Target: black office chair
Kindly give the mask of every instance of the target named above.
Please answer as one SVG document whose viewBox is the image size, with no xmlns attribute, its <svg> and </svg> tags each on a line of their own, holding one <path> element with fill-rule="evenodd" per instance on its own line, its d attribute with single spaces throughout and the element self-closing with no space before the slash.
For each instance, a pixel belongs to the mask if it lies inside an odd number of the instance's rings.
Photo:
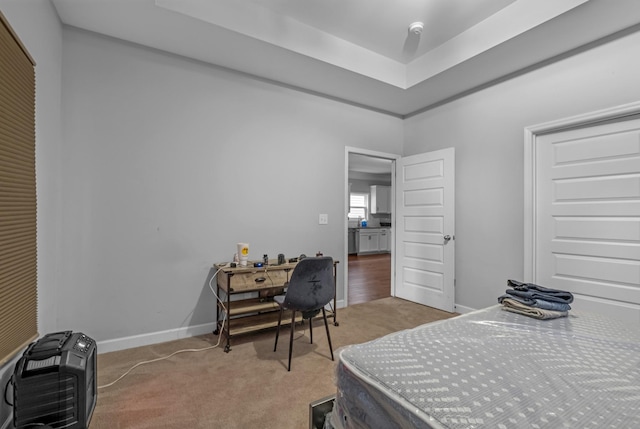
<svg viewBox="0 0 640 429">
<path fill-rule="evenodd" d="M 313 343 L 312 323 L 314 317 L 322 310 L 332 361 L 334 358 L 325 307 L 335 296 L 335 287 L 333 269 L 333 259 L 329 257 L 308 257 L 299 261 L 292 273 L 285 295 L 274 296 L 274 301 L 279 305 L 280 310 L 274 347 L 276 352 L 282 317 L 284 310 L 290 310 L 292 313 L 289 352 L 288 371 L 290 371 L 296 313 L 301 312 L 303 320 L 309 318 L 310 334 L 310 342 Z"/>
</svg>

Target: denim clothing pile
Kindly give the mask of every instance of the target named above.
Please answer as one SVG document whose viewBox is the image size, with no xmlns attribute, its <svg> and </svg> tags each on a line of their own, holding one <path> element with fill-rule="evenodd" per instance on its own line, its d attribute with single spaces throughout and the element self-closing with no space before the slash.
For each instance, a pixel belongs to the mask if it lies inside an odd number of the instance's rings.
<svg viewBox="0 0 640 429">
<path fill-rule="evenodd" d="M 540 319 L 550 319 L 567 316 L 568 312 L 571 308 L 569 304 L 573 301 L 573 296 L 570 292 L 548 288 L 531 283 L 525 283 L 513 280 L 508 280 L 508 285 L 513 289 L 508 289 L 504 295 L 498 297 L 498 301 L 503 305 L 503 309 L 509 311 Z"/>
</svg>

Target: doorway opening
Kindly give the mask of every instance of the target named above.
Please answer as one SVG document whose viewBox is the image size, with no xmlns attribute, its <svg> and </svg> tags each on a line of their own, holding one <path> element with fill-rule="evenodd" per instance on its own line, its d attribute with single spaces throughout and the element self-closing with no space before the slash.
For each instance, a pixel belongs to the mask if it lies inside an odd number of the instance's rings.
<svg viewBox="0 0 640 429">
<path fill-rule="evenodd" d="M 391 253 L 380 253 L 382 254 L 361 255 L 351 254 L 348 258 L 348 268 L 349 272 L 348 279 L 348 301 L 349 305 L 362 303 L 389 297 L 391 296 Z"/>
<path fill-rule="evenodd" d="M 346 247 L 344 281 L 345 288 L 344 295 L 345 305 L 357 304 L 387 297 L 394 296 L 394 279 L 393 272 L 395 247 L 393 217 L 395 181 L 395 161 L 401 157 L 397 155 L 347 147 L 345 151 L 345 175 L 346 223 L 345 227 Z"/>
</svg>

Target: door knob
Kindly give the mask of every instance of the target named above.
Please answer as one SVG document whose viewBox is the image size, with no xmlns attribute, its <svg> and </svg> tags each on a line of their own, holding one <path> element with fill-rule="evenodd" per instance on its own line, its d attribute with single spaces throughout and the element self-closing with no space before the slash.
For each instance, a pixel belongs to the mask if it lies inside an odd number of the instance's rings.
<svg viewBox="0 0 640 429">
<path fill-rule="evenodd" d="M 445 235 L 444 238 L 444 244 L 446 244 L 450 241 L 452 237 L 449 235 Z"/>
</svg>

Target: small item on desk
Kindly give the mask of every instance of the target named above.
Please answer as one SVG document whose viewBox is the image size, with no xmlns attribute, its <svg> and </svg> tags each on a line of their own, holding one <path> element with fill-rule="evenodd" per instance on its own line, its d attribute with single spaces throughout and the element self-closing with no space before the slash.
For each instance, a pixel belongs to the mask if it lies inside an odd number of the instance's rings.
<svg viewBox="0 0 640 429">
<path fill-rule="evenodd" d="M 319 250 L 316 254 L 316 257 L 322 257 L 323 255 L 324 254 L 320 251 Z"/>
<path fill-rule="evenodd" d="M 254 262 L 253 266 L 256 267 L 263 267 L 263 263 L 261 262 Z"/>
<path fill-rule="evenodd" d="M 298 258 L 297 258 L 293 257 L 295 258 L 291 258 L 287 261 L 290 263 L 293 263 L 298 262 Z"/>
<path fill-rule="evenodd" d="M 264 254 L 263 257 L 263 263 L 265 266 L 268 265 L 269 260 L 268 255 L 269 254 Z"/>
<path fill-rule="evenodd" d="M 230 265 L 231 268 L 235 268 L 237 267 L 237 263 L 235 262 L 231 262 Z"/>
<path fill-rule="evenodd" d="M 281 265 L 285 263 L 285 255 L 281 253 L 282 254 L 278 254 L 278 265 Z"/>
<path fill-rule="evenodd" d="M 241 267 L 246 267 L 248 263 L 249 247 L 249 243 L 237 243 L 237 251 L 239 259 L 239 263 Z"/>
</svg>

